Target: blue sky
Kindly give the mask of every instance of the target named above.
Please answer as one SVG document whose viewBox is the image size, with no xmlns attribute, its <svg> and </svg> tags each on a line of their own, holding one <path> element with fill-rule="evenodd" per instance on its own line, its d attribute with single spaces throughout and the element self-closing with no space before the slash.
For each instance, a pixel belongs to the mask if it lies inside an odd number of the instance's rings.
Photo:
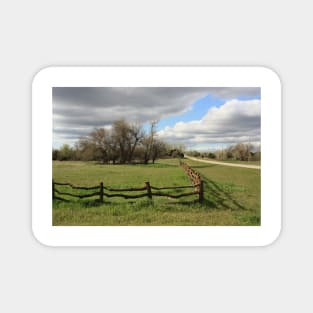
<svg viewBox="0 0 313 313">
<path fill-rule="evenodd" d="M 219 107 L 225 103 L 228 99 L 219 98 L 209 95 L 196 100 L 187 111 L 181 114 L 165 118 L 159 121 L 157 130 L 163 130 L 166 126 L 170 126 L 170 127 L 174 126 L 177 122 L 181 122 L 181 121 L 185 122 L 202 119 L 212 107 Z M 247 100 L 260 99 L 260 96 L 253 96 L 255 97 L 247 96 L 240 96 L 235 99 L 246 101 Z"/>
<path fill-rule="evenodd" d="M 216 98 L 209 95 L 202 98 L 196 100 L 190 107 L 187 111 L 181 114 L 173 116 L 168 117 L 161 120 L 158 124 L 158 130 L 162 130 L 167 126 L 173 127 L 177 122 L 181 122 L 181 121 L 185 122 L 189 121 L 198 120 L 202 118 L 208 111 L 212 106 L 214 106 L 218 107 L 224 103 L 225 103 L 225 100 Z"/>
</svg>

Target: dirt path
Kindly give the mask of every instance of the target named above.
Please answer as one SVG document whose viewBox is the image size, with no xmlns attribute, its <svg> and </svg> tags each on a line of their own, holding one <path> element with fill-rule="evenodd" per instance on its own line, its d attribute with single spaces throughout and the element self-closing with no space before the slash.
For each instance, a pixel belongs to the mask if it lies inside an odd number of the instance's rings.
<svg viewBox="0 0 313 313">
<path fill-rule="evenodd" d="M 191 157 L 187 155 L 185 155 L 185 158 L 189 158 L 188 159 L 204 163 L 214 164 L 226 166 L 237 167 L 246 168 L 257 169 L 261 169 L 261 166 L 257 165 L 238 164 L 234 163 L 228 163 L 216 161 L 205 160 L 196 158 L 195 157 Z"/>
</svg>

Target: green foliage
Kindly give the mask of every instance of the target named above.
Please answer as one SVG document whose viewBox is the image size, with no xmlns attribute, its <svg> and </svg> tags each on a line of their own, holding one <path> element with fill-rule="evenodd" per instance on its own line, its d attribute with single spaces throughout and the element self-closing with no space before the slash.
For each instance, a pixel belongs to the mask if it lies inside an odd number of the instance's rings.
<svg viewBox="0 0 313 313">
<path fill-rule="evenodd" d="M 183 152 L 179 149 L 175 148 L 174 149 L 170 149 L 167 154 L 169 156 L 167 157 L 176 158 L 183 158 L 184 156 Z"/>
<path fill-rule="evenodd" d="M 261 159 L 261 152 L 259 151 L 257 152 L 251 152 L 251 160 L 254 161 L 260 161 Z"/>
<path fill-rule="evenodd" d="M 55 149 L 53 149 L 52 154 L 52 160 L 58 160 L 58 158 L 59 150 Z"/>
<path fill-rule="evenodd" d="M 193 157 L 200 157 L 201 155 L 202 154 L 198 151 L 194 150 L 195 151 L 189 151 L 188 154 L 189 155 Z"/>
<path fill-rule="evenodd" d="M 75 160 L 75 153 L 74 149 L 69 146 L 68 144 L 64 144 L 59 150 L 53 150 L 53 160 L 66 161 L 71 160 Z"/>
<path fill-rule="evenodd" d="M 215 159 L 216 157 L 216 155 L 214 153 L 210 152 L 208 154 L 208 158 Z"/>
</svg>

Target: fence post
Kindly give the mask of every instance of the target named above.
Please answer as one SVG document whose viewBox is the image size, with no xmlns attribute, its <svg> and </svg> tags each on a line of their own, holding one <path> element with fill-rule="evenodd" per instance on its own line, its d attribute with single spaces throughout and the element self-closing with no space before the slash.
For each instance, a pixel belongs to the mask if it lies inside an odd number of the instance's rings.
<svg viewBox="0 0 313 313">
<path fill-rule="evenodd" d="M 146 187 L 147 191 L 147 195 L 149 199 L 152 199 L 152 195 L 150 183 L 149 182 L 145 182 Z"/>
<path fill-rule="evenodd" d="M 54 201 L 55 197 L 55 187 L 54 180 L 52 180 L 52 198 Z"/>
<path fill-rule="evenodd" d="M 103 182 L 100 182 L 100 202 L 103 203 Z"/>
<path fill-rule="evenodd" d="M 199 190 L 199 203 L 202 203 L 203 202 L 204 194 L 203 182 L 200 178 L 199 185 L 200 183 Z"/>
</svg>

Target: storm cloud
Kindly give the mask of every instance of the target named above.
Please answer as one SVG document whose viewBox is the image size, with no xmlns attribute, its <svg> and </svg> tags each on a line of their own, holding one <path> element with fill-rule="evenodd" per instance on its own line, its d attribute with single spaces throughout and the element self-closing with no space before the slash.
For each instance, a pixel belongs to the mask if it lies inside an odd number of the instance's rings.
<svg viewBox="0 0 313 313">
<path fill-rule="evenodd" d="M 183 113 L 189 110 L 195 101 L 209 95 L 216 98 L 228 100 L 240 97 L 260 97 L 260 88 L 256 87 L 239 88 L 209 87 L 206 88 L 200 87 L 102 87 L 53 87 L 53 130 L 54 144 L 71 143 L 81 137 L 86 135 L 96 127 L 104 127 L 109 128 L 114 121 L 121 119 L 136 123 L 141 124 L 154 120 L 158 120 Z M 175 128 L 171 129 L 168 137 L 177 140 L 191 137 L 184 132 L 174 135 Z M 200 137 L 205 135 L 205 129 L 199 128 L 195 134 Z M 254 123 L 250 119 L 247 123 Z M 236 124 L 240 123 L 239 119 Z"/>
</svg>

